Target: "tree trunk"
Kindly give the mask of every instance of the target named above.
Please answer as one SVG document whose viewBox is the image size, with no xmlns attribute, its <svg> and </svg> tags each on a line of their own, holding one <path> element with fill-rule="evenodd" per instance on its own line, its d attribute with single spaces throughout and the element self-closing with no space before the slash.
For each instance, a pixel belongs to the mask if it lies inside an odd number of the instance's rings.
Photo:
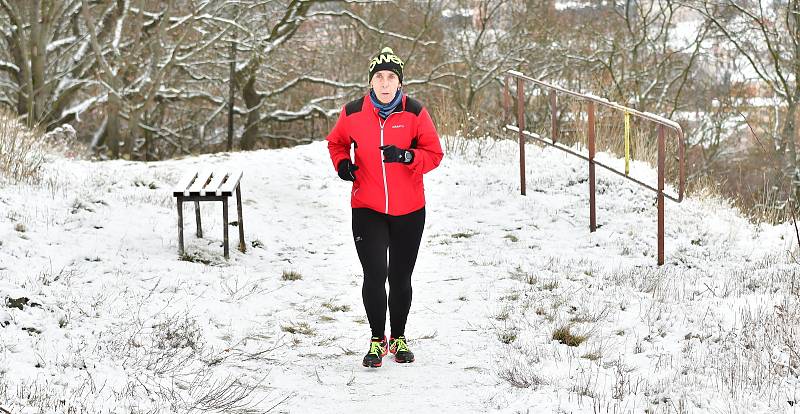
<svg viewBox="0 0 800 414">
<path fill-rule="evenodd" d="M 798 171 L 798 164 L 796 144 L 796 134 L 797 130 L 796 126 L 797 104 L 791 100 L 787 105 L 786 120 L 783 129 L 781 138 L 784 144 L 784 150 L 782 154 L 784 162 L 784 177 L 789 179 L 790 187 L 790 199 L 795 203 L 800 197 L 800 171 Z"/>
<path fill-rule="evenodd" d="M 46 68 L 46 51 L 48 26 L 47 17 L 47 13 L 42 14 L 42 4 L 41 0 L 35 0 L 32 5 L 31 34 L 30 44 L 31 50 L 30 55 L 32 94 L 30 98 L 32 102 L 31 106 L 32 110 L 28 117 L 31 125 L 38 123 L 41 119 L 45 112 L 45 100 L 47 96 L 45 68 Z"/>
<path fill-rule="evenodd" d="M 140 135 L 141 109 L 134 109 L 130 114 L 123 149 L 123 155 L 127 157 L 130 160 L 134 160 L 135 144 L 137 136 Z"/>
<path fill-rule="evenodd" d="M 28 113 L 29 107 L 29 100 L 30 96 L 28 79 L 29 69 L 25 62 L 27 58 L 23 48 L 23 43 L 21 29 L 18 28 L 12 31 L 12 35 L 9 40 L 10 51 L 19 69 L 16 74 L 16 83 L 18 87 L 17 100 L 17 111 L 18 115 L 24 115 Z"/>
<path fill-rule="evenodd" d="M 254 148 L 259 134 L 259 121 L 260 115 L 258 107 L 261 104 L 262 96 L 256 91 L 255 86 L 256 76 L 251 76 L 243 88 L 243 97 L 248 111 L 244 134 L 241 140 L 241 150 L 250 150 Z"/>
<path fill-rule="evenodd" d="M 795 77 L 793 81 L 794 85 L 793 95 L 788 99 L 786 124 L 784 133 L 784 137 L 788 144 L 786 156 L 790 159 L 792 165 L 787 165 L 787 169 L 791 167 L 792 188 L 792 197 L 793 205 L 797 207 L 797 202 L 800 198 L 800 172 L 798 169 L 799 164 L 796 147 L 797 139 L 797 104 L 800 97 L 800 81 L 797 77 L 800 73 L 800 65 L 797 61 L 800 56 L 800 29 L 797 25 L 800 21 L 800 1 L 794 0 L 787 5 L 791 18 L 794 23 L 790 30 L 793 46 L 793 60 L 792 71 Z"/>
<path fill-rule="evenodd" d="M 120 146 L 119 121 L 120 99 L 113 91 L 109 91 L 108 120 L 106 131 L 106 139 L 111 157 L 115 159 L 118 159 L 120 155 Z"/>
<path fill-rule="evenodd" d="M 15 19 L 13 21 L 16 25 L 12 28 L 11 35 L 8 39 L 10 51 L 19 70 L 16 76 L 16 81 L 18 86 L 17 103 L 17 113 L 20 115 L 28 115 L 28 121 L 30 124 L 32 108 L 33 88 L 30 65 L 27 63 L 30 61 L 27 48 L 29 43 L 25 36 L 24 28 L 22 27 L 22 22 Z"/>
</svg>

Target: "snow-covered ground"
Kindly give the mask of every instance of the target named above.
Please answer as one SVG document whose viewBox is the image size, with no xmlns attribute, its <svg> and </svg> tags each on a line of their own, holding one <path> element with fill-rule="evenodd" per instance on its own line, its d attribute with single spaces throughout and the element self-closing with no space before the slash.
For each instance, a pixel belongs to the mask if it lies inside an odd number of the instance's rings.
<svg viewBox="0 0 800 414">
<path fill-rule="evenodd" d="M 800 268 L 788 253 L 797 251 L 793 227 L 753 226 L 724 203 L 710 198 L 691 198 L 680 204 L 667 202 L 666 266 L 655 266 L 656 229 L 654 195 L 598 169 L 598 231 L 588 232 L 586 164 L 557 150 L 528 146 L 528 196 L 518 195 L 517 143 L 448 139 L 449 150 L 440 168 L 425 176 L 428 205 L 426 229 L 413 280 L 414 298 L 407 331 L 417 362 L 403 365 L 388 361 L 378 370 L 359 365 L 367 350 L 369 330 L 361 302 L 360 269 L 350 232 L 349 185 L 335 176 L 323 141 L 288 149 L 202 156 L 158 163 L 53 161 L 41 186 L 0 186 L 0 412 L 31 413 L 233 412 L 348 413 L 382 410 L 421 413 L 454 412 L 764 413 L 795 412 L 799 400 Z M 232 246 L 230 262 L 222 259 L 220 203 L 203 203 L 204 239 L 195 239 L 193 207 L 186 205 L 187 260 L 177 257 L 176 207 L 169 190 L 187 168 L 209 165 L 243 167 L 244 226 L 248 249 L 244 255 Z M 576 347 L 552 339 L 562 326 L 587 339 Z M 632 173 L 653 178 L 653 171 L 635 163 Z"/>
</svg>

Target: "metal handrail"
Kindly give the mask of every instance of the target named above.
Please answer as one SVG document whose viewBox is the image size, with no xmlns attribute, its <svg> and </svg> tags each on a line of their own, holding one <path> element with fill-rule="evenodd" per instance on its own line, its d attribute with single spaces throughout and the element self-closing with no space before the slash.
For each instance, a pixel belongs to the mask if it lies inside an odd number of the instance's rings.
<svg viewBox="0 0 800 414">
<path fill-rule="evenodd" d="M 559 144 L 549 142 L 544 138 L 537 134 L 529 131 L 522 131 L 527 137 L 557 148 L 576 156 L 586 161 L 590 161 L 589 157 L 580 153 L 573 151 L 569 148 Z M 594 160 L 593 163 L 609 171 L 619 175 L 639 185 L 657 193 L 658 189 L 652 186 L 615 169 L 598 161 Z M 664 192 L 665 197 L 673 201 L 679 202 L 683 200 L 679 197 L 675 197 Z M 515 126 L 510 124 L 505 126 L 506 129 L 516 132 L 520 130 Z"/>
<path fill-rule="evenodd" d="M 685 144 L 683 129 L 675 122 L 651 113 L 643 112 L 607 100 L 593 95 L 576 92 L 527 76 L 518 71 L 510 70 L 507 74 L 504 91 L 504 108 L 506 121 L 510 112 L 510 82 L 512 77 L 517 79 L 517 127 L 509 124 L 504 128 L 518 133 L 520 149 L 520 180 L 521 194 L 526 195 L 525 180 L 525 139 L 530 138 L 554 147 L 588 161 L 589 165 L 590 231 L 596 231 L 595 184 L 595 164 L 617 174 L 639 185 L 657 193 L 658 215 L 658 265 L 664 264 L 664 197 L 679 203 L 683 200 L 685 185 Z M 656 188 L 611 167 L 595 160 L 595 104 L 608 107 L 654 123 L 658 125 L 658 184 Z M 588 125 L 589 157 L 556 142 L 558 131 L 557 99 L 556 93 L 562 93 L 588 102 Z M 552 135 L 552 139 L 548 140 L 535 133 L 525 130 L 524 107 L 524 82 L 530 82 L 550 90 Z M 664 193 L 665 169 L 665 127 L 675 131 L 679 142 L 678 148 L 679 156 L 679 176 L 678 197 Z"/>
</svg>

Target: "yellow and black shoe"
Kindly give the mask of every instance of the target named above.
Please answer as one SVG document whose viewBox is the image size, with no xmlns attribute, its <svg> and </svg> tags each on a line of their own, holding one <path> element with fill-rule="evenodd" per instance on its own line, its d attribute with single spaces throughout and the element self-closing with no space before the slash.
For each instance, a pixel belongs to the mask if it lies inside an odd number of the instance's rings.
<svg viewBox="0 0 800 414">
<path fill-rule="evenodd" d="M 387 353 L 387 343 L 385 335 L 384 337 L 372 337 L 370 343 L 370 349 L 364 358 L 362 363 L 364 367 L 376 368 L 382 366 L 382 359 Z"/>
<path fill-rule="evenodd" d="M 389 350 L 394 356 L 395 361 L 399 363 L 407 363 L 414 362 L 414 355 L 409 349 L 407 345 L 406 339 L 403 335 L 396 338 L 392 337 L 389 342 Z"/>
</svg>

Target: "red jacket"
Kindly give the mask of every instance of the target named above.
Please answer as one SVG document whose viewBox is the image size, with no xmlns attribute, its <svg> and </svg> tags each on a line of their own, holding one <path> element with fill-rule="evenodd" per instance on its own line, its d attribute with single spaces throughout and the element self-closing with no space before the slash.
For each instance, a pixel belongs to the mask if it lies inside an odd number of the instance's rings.
<svg viewBox="0 0 800 414">
<path fill-rule="evenodd" d="M 356 208 L 369 208 L 375 211 L 395 216 L 411 213 L 425 206 L 423 175 L 437 167 L 443 156 L 439 138 L 429 114 L 419 101 L 404 95 L 401 104 L 384 120 L 379 117 L 377 110 L 367 95 L 345 105 L 335 126 L 327 138 L 330 154 L 335 170 L 342 159 L 350 159 L 350 148 L 354 147 L 356 171 L 351 193 L 351 207 Z M 414 153 L 414 160 L 409 164 L 397 163 L 384 163 L 380 146 L 392 144 L 401 149 L 411 149 Z"/>
</svg>

